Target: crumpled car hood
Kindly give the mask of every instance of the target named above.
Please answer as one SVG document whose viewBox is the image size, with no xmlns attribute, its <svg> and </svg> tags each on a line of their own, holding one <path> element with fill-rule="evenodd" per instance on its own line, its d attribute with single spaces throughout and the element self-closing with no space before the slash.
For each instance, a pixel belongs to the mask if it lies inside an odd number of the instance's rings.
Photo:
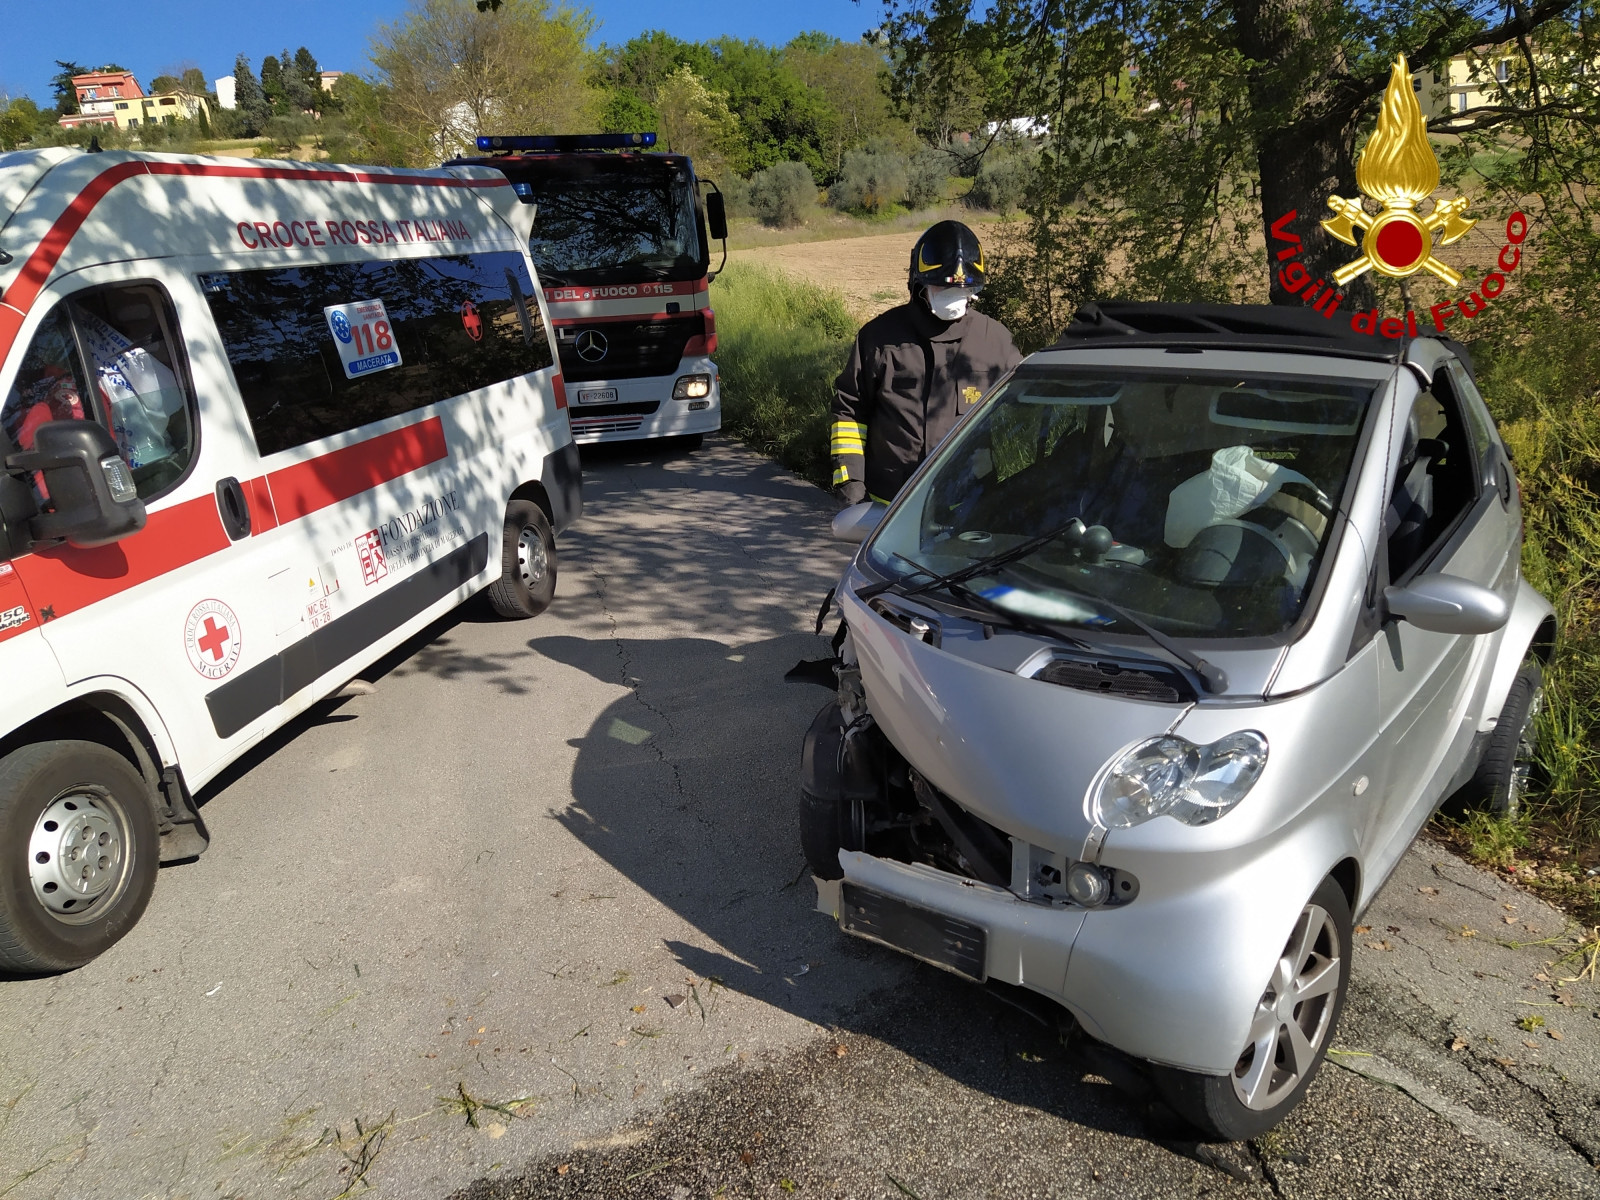
<svg viewBox="0 0 1600 1200">
<path fill-rule="evenodd" d="M 1091 783 L 1107 761 L 1132 744 L 1169 731 L 1190 706 L 1147 702 L 1088 692 L 1020 676 L 944 651 L 910 636 L 869 609 L 848 588 L 840 588 L 840 601 L 857 656 L 870 710 L 887 737 L 918 771 L 967 809 L 1006 833 L 1075 857 L 1090 829 L 1084 801 Z"/>
</svg>

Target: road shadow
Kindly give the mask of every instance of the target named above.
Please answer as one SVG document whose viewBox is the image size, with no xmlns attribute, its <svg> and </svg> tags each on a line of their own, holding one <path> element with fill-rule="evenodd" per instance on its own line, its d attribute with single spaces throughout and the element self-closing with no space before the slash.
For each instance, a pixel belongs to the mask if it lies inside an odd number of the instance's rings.
<svg viewBox="0 0 1600 1200">
<path fill-rule="evenodd" d="M 815 912 L 816 890 L 800 853 L 797 816 L 800 743 L 811 717 L 830 697 L 822 687 L 777 683 L 799 658 L 823 656 L 823 641 L 801 633 L 736 645 L 691 636 L 625 643 L 608 638 L 540 637 L 528 643 L 539 654 L 631 690 L 604 711 L 577 745 L 570 805 L 552 815 L 585 845 L 696 928 L 703 937 L 664 943 L 687 970 L 814 1023 L 876 1038 L 962 1083 L 1011 1103 L 1034 1106 L 1076 1123 L 1193 1152 L 1193 1134 L 1151 1098 L 1138 1075 L 1079 1042 L 1064 1043 L 1047 1004 L 1020 989 L 980 987 L 841 934 L 828 918 Z"/>
</svg>

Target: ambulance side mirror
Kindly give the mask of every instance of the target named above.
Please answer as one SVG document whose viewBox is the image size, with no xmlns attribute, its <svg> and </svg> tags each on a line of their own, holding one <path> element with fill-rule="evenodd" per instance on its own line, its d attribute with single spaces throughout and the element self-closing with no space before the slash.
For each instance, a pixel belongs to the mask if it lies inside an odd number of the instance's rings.
<svg viewBox="0 0 1600 1200">
<path fill-rule="evenodd" d="M 138 496 L 131 472 L 107 429 L 92 421 L 68 420 L 46 422 L 35 428 L 33 449 L 6 456 L 6 474 L 22 477 L 37 473 L 50 510 L 31 517 L 27 522 L 28 533 L 36 543 L 67 542 L 76 547 L 90 548 L 114 542 L 144 528 L 148 514 Z"/>
</svg>

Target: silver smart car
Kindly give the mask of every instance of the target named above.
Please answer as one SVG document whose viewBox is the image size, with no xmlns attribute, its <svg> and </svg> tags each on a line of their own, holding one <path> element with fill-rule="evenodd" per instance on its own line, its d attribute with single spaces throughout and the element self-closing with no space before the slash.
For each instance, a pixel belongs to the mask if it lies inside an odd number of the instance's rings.
<svg viewBox="0 0 1600 1200">
<path fill-rule="evenodd" d="M 1519 486 L 1461 347 L 1433 337 L 1391 341 L 1356 334 L 1312 312 L 1260 307 L 1106 304 L 1083 309 L 1058 345 L 1030 357 L 953 431 L 890 507 L 858 505 L 835 518 L 835 536 L 864 542 L 836 591 L 845 633 L 834 669 L 838 689 L 804 739 L 801 828 L 823 911 L 844 929 L 972 979 L 1018 984 L 1062 1005 L 1089 1036 L 1149 1063 L 1167 1101 L 1208 1136 L 1246 1139 L 1274 1126 L 1301 1098 L 1331 1041 L 1350 975 L 1353 925 L 1441 800 L 1462 793 L 1503 811 L 1514 807 L 1527 777 L 1541 672 L 1555 636 L 1551 605 L 1522 579 Z"/>
</svg>

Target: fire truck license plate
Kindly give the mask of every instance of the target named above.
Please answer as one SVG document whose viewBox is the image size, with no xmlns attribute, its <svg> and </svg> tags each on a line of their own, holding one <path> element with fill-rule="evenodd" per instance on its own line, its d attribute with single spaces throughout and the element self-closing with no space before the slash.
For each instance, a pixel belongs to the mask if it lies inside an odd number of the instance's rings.
<svg viewBox="0 0 1600 1200">
<path fill-rule="evenodd" d="M 591 404 L 616 402 L 618 395 L 617 388 L 605 388 L 603 389 L 585 389 L 577 391 L 577 399 L 580 404 Z"/>
</svg>

